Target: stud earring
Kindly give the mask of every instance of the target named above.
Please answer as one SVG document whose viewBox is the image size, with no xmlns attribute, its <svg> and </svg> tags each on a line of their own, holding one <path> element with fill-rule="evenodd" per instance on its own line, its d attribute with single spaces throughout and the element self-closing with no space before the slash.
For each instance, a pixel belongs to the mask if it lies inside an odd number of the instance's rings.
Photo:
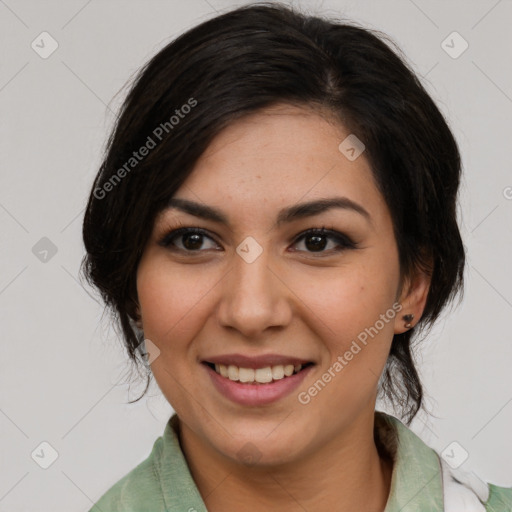
<svg viewBox="0 0 512 512">
<path fill-rule="evenodd" d="M 412 327 L 411 321 L 414 319 L 414 314 L 408 314 L 403 316 L 403 320 L 406 322 L 404 327 L 408 329 Z"/>
</svg>

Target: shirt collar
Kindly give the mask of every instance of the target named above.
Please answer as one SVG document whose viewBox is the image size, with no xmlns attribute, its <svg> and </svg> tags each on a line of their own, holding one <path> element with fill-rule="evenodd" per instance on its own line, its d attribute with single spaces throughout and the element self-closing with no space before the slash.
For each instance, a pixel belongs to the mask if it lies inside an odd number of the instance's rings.
<svg viewBox="0 0 512 512">
<path fill-rule="evenodd" d="M 443 498 L 442 475 L 439 457 L 436 452 L 422 441 L 413 431 L 408 428 L 398 419 L 385 413 L 377 411 L 375 415 L 375 430 L 381 442 L 392 456 L 394 460 L 390 493 L 384 512 L 397 512 L 405 510 L 420 510 L 424 512 L 436 512 L 444 509 Z"/>
<path fill-rule="evenodd" d="M 179 442 L 179 421 L 177 415 L 174 413 L 166 425 L 163 437 L 163 450 L 160 459 L 159 475 L 163 498 L 166 508 L 170 512 L 180 512 L 187 511 L 208 512 L 191 474 Z"/>
<path fill-rule="evenodd" d="M 385 448 L 393 460 L 393 468 L 390 493 L 384 512 L 399 512 L 405 510 L 420 510 L 424 512 L 436 512 L 443 509 L 443 497 L 440 460 L 436 452 L 425 444 L 419 437 L 396 418 L 380 411 L 375 411 L 375 428 L 376 442 Z M 199 512 L 208 512 L 190 472 L 179 442 L 179 427 L 178 418 L 175 413 L 167 423 L 163 437 L 162 453 L 156 468 L 159 474 L 162 493 L 166 507 L 169 512 L 192 510 Z"/>
</svg>

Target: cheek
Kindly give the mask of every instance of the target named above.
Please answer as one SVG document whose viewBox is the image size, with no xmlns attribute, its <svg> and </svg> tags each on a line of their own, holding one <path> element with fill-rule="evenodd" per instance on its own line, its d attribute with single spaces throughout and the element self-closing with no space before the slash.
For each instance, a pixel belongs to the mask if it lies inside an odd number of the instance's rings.
<svg viewBox="0 0 512 512">
<path fill-rule="evenodd" d="M 400 307 L 395 301 L 399 275 L 398 256 L 391 249 L 386 257 L 368 254 L 366 258 L 354 259 L 353 263 L 317 275 L 317 279 L 294 280 L 302 284 L 296 295 L 307 298 L 305 302 L 304 313 L 310 320 L 310 326 L 322 339 L 330 361 L 323 360 L 324 367 L 329 367 L 342 356 L 343 370 L 334 373 L 345 377 L 336 381 L 340 384 L 344 380 L 344 388 L 349 381 L 351 390 L 355 384 L 362 394 L 369 391 L 375 385 L 387 359 L 394 333 L 394 323 Z M 330 390 L 333 394 L 336 385 Z"/>
<path fill-rule="evenodd" d="M 314 314 L 309 313 L 313 328 L 321 338 L 326 351 L 318 379 L 328 384 L 315 384 L 310 388 L 301 390 L 311 396 L 316 396 L 319 417 L 324 421 L 331 421 L 337 410 L 332 404 L 343 404 L 347 411 L 357 409 L 368 402 L 377 390 L 378 381 L 386 363 L 393 338 L 395 318 L 399 314 L 400 306 L 395 302 L 396 282 L 391 268 L 389 272 L 354 267 L 349 270 L 337 272 L 327 282 L 317 283 L 310 292 L 315 297 L 313 305 L 307 305 Z M 322 389 L 320 394 L 316 389 Z"/>
<path fill-rule="evenodd" d="M 384 269 L 377 265 L 372 266 L 361 264 L 337 268 L 316 279 L 303 279 L 294 281 L 303 283 L 297 291 L 297 295 L 305 298 L 304 302 L 317 316 L 317 322 L 323 324 L 334 333 L 339 334 L 344 338 L 356 335 L 362 329 L 371 325 L 394 304 L 399 272 L 392 268 Z"/>
<path fill-rule="evenodd" d="M 145 335 L 149 338 L 153 337 L 158 346 L 163 350 L 168 345 L 170 339 L 176 340 L 189 338 L 194 325 L 199 326 L 198 316 L 204 315 L 205 299 L 209 291 L 215 284 L 216 280 L 210 279 L 202 273 L 201 278 L 191 264 L 190 269 L 183 266 L 179 269 L 167 262 L 161 262 L 153 260 L 149 265 L 141 262 L 137 276 L 137 288 Z"/>
<path fill-rule="evenodd" d="M 141 261 L 137 275 L 137 288 L 145 338 L 150 339 L 159 349 L 158 357 L 153 360 L 151 367 L 154 378 L 166 398 L 174 409 L 185 414 L 189 407 L 190 394 L 200 394 L 200 389 L 194 391 L 195 382 L 188 381 L 191 365 L 195 364 L 196 356 L 193 341 L 208 315 L 208 293 L 219 279 L 211 279 L 203 273 L 199 279 L 197 268 L 183 266 L 179 269 L 166 260 L 160 261 L 156 258 Z M 182 382 L 188 382 L 185 392 Z"/>
</svg>

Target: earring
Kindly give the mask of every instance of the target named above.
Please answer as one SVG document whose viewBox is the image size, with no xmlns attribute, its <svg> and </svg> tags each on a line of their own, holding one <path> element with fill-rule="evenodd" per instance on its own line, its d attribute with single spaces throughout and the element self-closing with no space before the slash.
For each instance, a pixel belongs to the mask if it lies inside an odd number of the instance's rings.
<svg viewBox="0 0 512 512">
<path fill-rule="evenodd" d="M 403 320 L 407 323 L 405 323 L 405 328 L 409 328 L 408 329 L 412 327 L 411 321 L 413 320 L 414 316 L 414 314 L 408 314 L 403 316 Z"/>
</svg>

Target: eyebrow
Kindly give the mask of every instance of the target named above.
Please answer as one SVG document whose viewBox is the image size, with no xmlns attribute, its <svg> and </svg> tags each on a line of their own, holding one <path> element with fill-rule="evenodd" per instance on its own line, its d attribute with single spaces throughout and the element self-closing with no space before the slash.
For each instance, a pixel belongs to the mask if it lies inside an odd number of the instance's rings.
<svg viewBox="0 0 512 512">
<path fill-rule="evenodd" d="M 333 208 L 338 208 L 355 212 L 364 217 L 370 224 L 372 223 L 370 213 L 359 204 L 346 197 L 332 197 L 323 199 L 310 201 L 287 207 L 279 211 L 276 223 L 277 226 L 300 219 L 317 215 Z M 166 209 L 177 209 L 185 213 L 201 218 L 230 226 L 229 220 L 223 212 L 213 207 L 186 199 L 178 198 L 172 198 L 167 202 Z"/>
</svg>

